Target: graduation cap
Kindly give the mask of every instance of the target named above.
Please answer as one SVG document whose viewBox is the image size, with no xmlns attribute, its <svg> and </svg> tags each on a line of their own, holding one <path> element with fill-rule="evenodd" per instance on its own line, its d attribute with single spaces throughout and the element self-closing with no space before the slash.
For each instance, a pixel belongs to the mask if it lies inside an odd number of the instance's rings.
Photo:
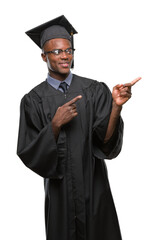
<svg viewBox="0 0 158 240">
<path fill-rule="evenodd" d="M 72 45 L 72 48 L 74 48 L 73 35 L 77 33 L 77 32 L 70 23 L 65 17 L 66 16 L 62 15 L 50 21 L 36 27 L 26 32 L 27 35 L 42 49 L 46 41 L 57 38 L 62 38 L 70 40 Z"/>
</svg>

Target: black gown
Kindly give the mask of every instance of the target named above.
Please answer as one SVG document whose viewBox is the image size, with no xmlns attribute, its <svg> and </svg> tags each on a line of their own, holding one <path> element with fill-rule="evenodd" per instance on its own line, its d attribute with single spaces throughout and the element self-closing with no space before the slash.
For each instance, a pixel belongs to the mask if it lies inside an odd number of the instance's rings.
<svg viewBox="0 0 158 240">
<path fill-rule="evenodd" d="M 55 89 L 45 81 L 40 84 L 23 97 L 21 104 L 20 124 L 17 153 L 25 165 L 33 171 L 44 178 L 45 194 L 45 213 L 46 235 L 46 240 L 121 240 L 121 235 L 117 216 L 109 184 L 106 167 L 104 159 L 111 159 L 116 157 L 119 153 L 122 147 L 123 127 L 123 120 L 119 118 L 117 126 L 113 135 L 107 144 L 103 144 L 103 140 L 105 136 L 107 128 L 112 105 L 112 100 L 111 93 L 105 84 L 73 74 L 72 82 L 66 95 L 58 90 Z M 82 95 L 82 99 L 78 100 L 77 105 L 78 116 L 70 122 L 61 128 L 57 143 L 53 134 L 51 121 L 58 107 L 69 101 L 78 95 Z"/>
</svg>

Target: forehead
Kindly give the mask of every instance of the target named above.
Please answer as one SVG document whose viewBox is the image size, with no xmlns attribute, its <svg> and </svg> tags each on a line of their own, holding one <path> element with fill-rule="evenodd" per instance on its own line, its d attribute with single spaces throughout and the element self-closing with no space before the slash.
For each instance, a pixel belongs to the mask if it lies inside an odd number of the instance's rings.
<svg viewBox="0 0 158 240">
<path fill-rule="evenodd" d="M 46 50 L 57 49 L 66 49 L 70 47 L 71 47 L 71 43 L 68 39 L 56 38 L 57 39 L 52 39 L 47 42 L 46 43 L 44 47 Z"/>
</svg>

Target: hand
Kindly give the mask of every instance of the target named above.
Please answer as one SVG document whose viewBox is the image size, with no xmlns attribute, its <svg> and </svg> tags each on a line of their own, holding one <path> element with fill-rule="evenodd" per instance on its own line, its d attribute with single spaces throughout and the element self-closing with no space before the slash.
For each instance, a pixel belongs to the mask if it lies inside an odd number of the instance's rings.
<svg viewBox="0 0 158 240">
<path fill-rule="evenodd" d="M 83 97 L 80 95 L 76 97 L 62 106 L 58 108 L 54 117 L 52 121 L 53 128 L 54 127 L 61 128 L 61 126 L 62 126 L 69 122 L 75 117 L 78 115 L 76 105 L 75 103 L 80 99 Z"/>
<path fill-rule="evenodd" d="M 132 96 L 131 89 L 132 86 L 142 78 L 140 77 L 137 78 L 132 81 L 132 82 L 124 84 L 119 84 L 114 87 L 112 93 L 113 100 L 116 105 L 121 107 L 122 105 L 128 101 L 131 97 Z"/>
</svg>

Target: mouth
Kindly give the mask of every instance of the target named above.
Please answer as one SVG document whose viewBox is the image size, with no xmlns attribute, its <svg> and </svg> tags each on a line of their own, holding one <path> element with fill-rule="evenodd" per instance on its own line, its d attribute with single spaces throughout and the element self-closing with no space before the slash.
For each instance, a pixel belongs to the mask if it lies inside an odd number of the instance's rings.
<svg viewBox="0 0 158 240">
<path fill-rule="evenodd" d="M 59 63 L 61 67 L 62 66 L 64 68 L 68 68 L 69 66 L 69 62 L 62 62 L 64 63 Z"/>
</svg>

